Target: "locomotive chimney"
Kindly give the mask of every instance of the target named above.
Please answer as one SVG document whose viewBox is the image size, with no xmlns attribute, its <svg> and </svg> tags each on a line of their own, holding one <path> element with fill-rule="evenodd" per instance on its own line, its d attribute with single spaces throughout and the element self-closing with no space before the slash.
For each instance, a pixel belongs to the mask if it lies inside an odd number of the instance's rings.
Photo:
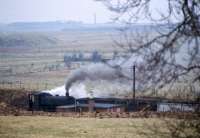
<svg viewBox="0 0 200 138">
<path fill-rule="evenodd" d="M 69 90 L 66 90 L 66 97 L 69 97 Z"/>
</svg>

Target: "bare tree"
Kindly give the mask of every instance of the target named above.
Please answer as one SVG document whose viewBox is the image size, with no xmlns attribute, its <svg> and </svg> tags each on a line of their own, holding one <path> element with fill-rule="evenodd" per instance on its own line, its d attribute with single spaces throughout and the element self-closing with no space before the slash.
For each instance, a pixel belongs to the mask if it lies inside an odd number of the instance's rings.
<svg viewBox="0 0 200 138">
<path fill-rule="evenodd" d="M 164 0 L 160 1 L 152 0 L 95 0 L 103 2 L 111 11 L 116 13 L 115 21 L 125 22 L 129 26 L 122 30 L 124 37 L 125 43 L 122 41 L 116 41 L 117 45 L 131 53 L 133 55 L 141 57 L 143 63 L 138 67 L 140 72 L 144 74 L 142 80 L 145 86 L 152 86 L 152 84 L 160 88 L 161 88 L 167 84 L 173 84 L 178 81 L 183 81 L 187 83 L 191 83 L 196 82 L 199 86 L 200 78 L 200 53 L 199 49 L 200 31 L 200 0 Z M 137 23 L 143 21 L 150 23 L 149 25 L 150 33 L 147 34 L 148 31 L 139 33 L 134 33 L 135 31 L 133 26 Z M 163 2 L 163 9 L 156 7 L 156 2 Z"/>
</svg>

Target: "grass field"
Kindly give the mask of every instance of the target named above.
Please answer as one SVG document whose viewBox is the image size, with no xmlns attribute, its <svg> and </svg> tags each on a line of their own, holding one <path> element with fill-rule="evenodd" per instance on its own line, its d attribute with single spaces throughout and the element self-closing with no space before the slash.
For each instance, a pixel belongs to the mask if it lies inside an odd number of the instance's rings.
<svg viewBox="0 0 200 138">
<path fill-rule="evenodd" d="M 113 45 L 113 37 L 117 37 L 117 33 L 110 31 L 103 31 L 101 32 L 97 31 L 91 32 L 83 31 L 79 32 L 63 31 L 56 32 L 35 32 L 13 33 L 0 33 L 0 38 L 5 41 L 6 46 L 0 45 L 0 83 L 5 82 L 10 82 L 14 83 L 13 88 L 20 88 L 20 84 L 16 84 L 16 82 L 20 81 L 24 88 L 41 90 L 46 89 L 44 85 L 48 83 L 47 90 L 64 84 L 67 77 L 70 71 L 65 67 L 63 62 L 65 54 L 75 53 L 81 51 L 85 56 L 89 56 L 95 50 L 99 51 L 103 55 L 106 57 L 111 57 L 115 48 Z M 3 85 L 5 86 L 0 85 L 1 88 L 11 88 L 11 86 Z M 49 69 L 58 65 L 58 69 Z M 38 83 L 42 85 L 38 87 Z"/>
<path fill-rule="evenodd" d="M 115 31 L 103 30 L 105 31 L 74 31 L 42 32 L 32 32 L 16 33 L 12 32 L 4 34 L 0 32 L 0 40 L 2 39 L 4 43 L 2 44 L 0 42 L 0 89 L 16 89 L 37 90 L 37 91 L 50 89 L 64 85 L 65 82 L 68 76 L 73 70 L 78 68 L 84 65 L 90 64 L 92 62 L 74 62 L 69 69 L 64 62 L 64 56 L 76 53 L 82 52 L 85 57 L 89 57 L 94 51 L 98 51 L 104 58 L 108 59 L 113 57 L 113 52 L 117 51 L 121 54 L 128 54 L 121 48 L 114 43 L 114 40 L 120 40 L 119 32 Z M 161 91 L 160 94 L 153 94 L 157 95 L 170 98 L 180 98 L 180 97 L 193 99 L 195 95 L 194 93 L 187 94 L 191 91 L 191 87 L 185 88 L 182 83 L 178 88 L 169 92 L 167 89 L 165 93 Z M 146 94 L 148 96 L 152 96 L 152 92 L 150 89 L 150 93 Z"/>
<path fill-rule="evenodd" d="M 120 119 L 115 118 L 106 119 L 84 118 L 79 118 L 57 117 L 43 117 L 39 116 L 29 117 L 19 116 L 21 117 L 5 116 L 0 116 L 0 138 L 28 138 L 26 137 L 33 138 L 146 138 L 153 137 L 151 138 L 159 137 L 161 138 L 166 137 L 170 137 L 170 134 L 165 122 L 160 119 Z M 174 120 L 167 120 L 171 122 Z"/>
</svg>

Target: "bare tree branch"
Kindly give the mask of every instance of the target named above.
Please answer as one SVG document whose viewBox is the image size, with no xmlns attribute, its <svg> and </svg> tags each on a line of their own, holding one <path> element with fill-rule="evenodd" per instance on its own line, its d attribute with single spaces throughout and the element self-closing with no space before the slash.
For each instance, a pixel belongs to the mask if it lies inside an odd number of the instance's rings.
<svg viewBox="0 0 200 138">
<path fill-rule="evenodd" d="M 128 52 L 143 59 L 143 63 L 138 66 L 140 74 L 144 74 L 137 79 L 147 88 L 152 87 L 150 86 L 155 85 L 159 88 L 161 88 L 167 84 L 182 80 L 189 80 L 193 82 L 200 82 L 200 53 L 199 49 L 200 31 L 200 0 L 163 0 L 162 2 L 166 4 L 166 9 L 160 11 L 156 11 L 155 7 L 153 4 L 153 0 L 96 0 L 103 2 L 109 9 L 117 14 L 117 20 L 120 21 L 120 20 L 124 21 L 129 27 L 121 31 L 123 35 L 123 39 L 119 41 L 115 41 L 116 45 Z M 151 30 L 148 35 L 144 34 L 147 32 L 142 31 L 141 35 L 135 34 L 130 32 L 135 32 L 134 28 L 134 24 L 144 19 L 154 24 L 150 24 L 149 27 Z M 154 16 L 155 10 L 157 16 L 157 17 Z M 129 55 L 126 59 L 131 58 Z"/>
</svg>

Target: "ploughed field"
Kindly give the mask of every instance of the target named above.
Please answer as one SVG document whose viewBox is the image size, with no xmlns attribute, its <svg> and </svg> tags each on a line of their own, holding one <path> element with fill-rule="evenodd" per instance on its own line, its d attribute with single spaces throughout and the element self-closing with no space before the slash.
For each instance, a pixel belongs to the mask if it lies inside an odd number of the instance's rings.
<svg viewBox="0 0 200 138">
<path fill-rule="evenodd" d="M 162 138 L 167 137 L 171 137 L 172 134 L 170 126 L 176 126 L 180 120 L 170 119 L 158 119 L 154 118 L 144 119 L 137 118 L 133 119 L 121 118 L 122 119 L 116 118 L 106 118 L 102 119 L 92 118 L 82 118 L 60 117 L 33 116 L 17 116 L 19 117 L 11 116 L 0 116 L 0 138 L 48 138 L 102 138 L 147 138 L 151 137 L 153 138 L 158 137 Z M 185 129 L 181 135 L 185 136 L 187 131 L 187 135 L 193 133 L 193 130 L 189 128 Z"/>
</svg>

